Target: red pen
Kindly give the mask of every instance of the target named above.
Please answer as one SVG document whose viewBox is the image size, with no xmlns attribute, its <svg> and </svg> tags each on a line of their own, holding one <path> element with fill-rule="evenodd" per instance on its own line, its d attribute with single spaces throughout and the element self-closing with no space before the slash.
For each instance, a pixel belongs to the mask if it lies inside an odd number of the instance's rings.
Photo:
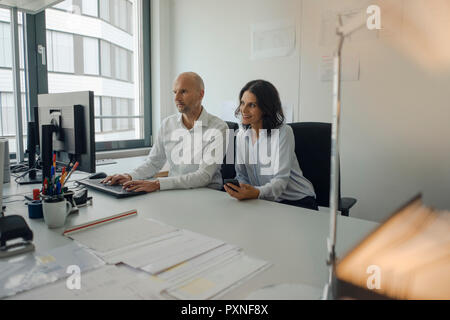
<svg viewBox="0 0 450 320">
<path fill-rule="evenodd" d="M 45 178 L 43 184 L 43 194 L 46 195 L 46 192 L 48 184 L 47 178 Z"/>
</svg>

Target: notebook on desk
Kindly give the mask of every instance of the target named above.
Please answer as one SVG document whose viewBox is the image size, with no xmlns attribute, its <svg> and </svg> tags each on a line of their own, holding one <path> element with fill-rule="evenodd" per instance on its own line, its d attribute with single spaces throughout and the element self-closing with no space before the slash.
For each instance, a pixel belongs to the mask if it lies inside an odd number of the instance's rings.
<svg viewBox="0 0 450 320">
<path fill-rule="evenodd" d="M 124 190 L 121 185 L 111 185 L 103 184 L 100 182 L 104 179 L 86 179 L 88 180 L 84 180 L 78 181 L 78 183 L 87 187 L 103 192 L 107 193 L 114 196 L 118 198 L 121 198 L 133 196 L 144 194 L 146 194 L 147 193 L 143 191 L 141 192 L 136 192 Z"/>
</svg>

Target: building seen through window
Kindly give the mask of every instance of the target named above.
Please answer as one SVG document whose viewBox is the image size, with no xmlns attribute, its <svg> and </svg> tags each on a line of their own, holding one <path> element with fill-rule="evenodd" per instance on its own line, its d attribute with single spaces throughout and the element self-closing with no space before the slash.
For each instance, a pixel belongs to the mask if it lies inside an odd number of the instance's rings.
<svg viewBox="0 0 450 320">
<path fill-rule="evenodd" d="M 9 139 L 9 152 L 16 152 L 16 111 L 14 99 L 13 76 L 12 70 L 13 62 L 12 44 L 11 33 L 10 10 L 0 8 L 0 136 Z M 24 56 L 22 15 L 19 11 L 18 16 L 19 29 L 18 27 L 19 37 L 19 52 L 21 92 L 22 118 L 22 124 L 24 136 L 24 141 L 26 141 L 27 127 L 26 123 L 27 119 L 27 102 L 25 96 L 26 90 L 24 78 Z"/>
<path fill-rule="evenodd" d="M 46 10 L 46 27 L 48 71 L 48 83 L 49 93 L 55 93 L 71 91 L 90 90 L 94 91 L 95 97 L 95 129 L 97 142 L 109 141 L 143 139 L 144 116 L 143 107 L 139 105 L 138 92 L 139 88 L 135 70 L 138 52 L 136 48 L 135 27 L 135 7 L 134 0 L 66 0 Z"/>
</svg>

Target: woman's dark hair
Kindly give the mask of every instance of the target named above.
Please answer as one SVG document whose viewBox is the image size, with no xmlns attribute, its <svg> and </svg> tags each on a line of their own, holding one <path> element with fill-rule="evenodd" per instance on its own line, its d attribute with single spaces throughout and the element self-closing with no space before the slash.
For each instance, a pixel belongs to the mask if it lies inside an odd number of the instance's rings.
<svg viewBox="0 0 450 320">
<path fill-rule="evenodd" d="M 241 90 L 239 96 L 239 105 L 235 112 L 235 116 L 238 117 L 240 113 L 240 102 L 244 93 L 248 91 L 256 96 L 258 107 L 262 110 L 263 129 L 267 129 L 269 135 L 272 129 L 279 128 L 283 123 L 285 119 L 282 108 L 278 91 L 270 82 L 263 80 L 254 80 L 247 83 Z M 249 128 L 249 125 L 244 125 L 245 130 Z"/>
</svg>

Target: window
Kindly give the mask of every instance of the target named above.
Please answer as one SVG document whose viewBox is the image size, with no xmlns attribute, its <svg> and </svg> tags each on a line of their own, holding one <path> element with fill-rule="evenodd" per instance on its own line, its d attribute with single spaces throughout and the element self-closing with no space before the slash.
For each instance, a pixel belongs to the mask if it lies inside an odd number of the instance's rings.
<svg viewBox="0 0 450 320">
<path fill-rule="evenodd" d="M 105 116 L 112 116 L 112 98 L 108 97 L 102 97 L 102 115 Z M 102 122 L 102 132 L 108 133 L 113 131 L 112 119 L 103 119 Z"/>
<path fill-rule="evenodd" d="M 72 0 L 67 0 L 63 1 L 52 7 L 54 8 L 66 11 L 71 12 L 73 7 L 72 2 Z"/>
<path fill-rule="evenodd" d="M 47 27 L 48 88 L 50 93 L 86 90 L 93 90 L 96 98 L 95 109 L 96 142 L 140 140 L 149 142 L 144 132 L 145 107 L 140 97 L 142 71 L 132 69 L 139 64 L 137 59 L 142 55 L 136 40 L 133 21 L 139 7 L 149 6 L 148 1 L 106 0 L 95 1 L 91 0 L 76 0 L 63 2 L 45 11 Z M 76 12 L 72 6 L 81 5 L 81 15 Z"/>
<path fill-rule="evenodd" d="M 84 70 L 84 74 L 99 75 L 99 47 L 98 43 L 99 43 L 98 39 L 85 37 L 83 39 Z"/>
<path fill-rule="evenodd" d="M 127 116 L 129 111 L 128 104 L 128 99 L 119 98 L 118 97 L 116 107 L 117 105 L 117 115 L 120 116 Z M 123 118 L 118 120 L 117 127 L 117 131 L 127 131 L 129 128 L 128 124 L 128 120 L 127 118 Z"/>
<path fill-rule="evenodd" d="M 127 20 L 130 20 L 127 15 L 127 4 L 126 2 L 128 1 L 120 0 L 119 1 L 119 23 L 118 21 L 119 27 L 120 29 L 128 31 L 127 28 Z"/>
<path fill-rule="evenodd" d="M 133 32 L 133 28 L 132 9 L 132 4 L 128 1 L 126 1 L 127 13 L 127 17 L 130 17 L 127 22 L 127 30 L 130 34 L 131 33 Z"/>
<path fill-rule="evenodd" d="M 98 15 L 98 2 L 94 0 L 82 0 L 82 13 L 86 15 L 97 17 Z"/>
<path fill-rule="evenodd" d="M 13 48 L 11 33 L 11 13 L 9 9 L 0 9 L 0 135 L 8 139 L 10 152 L 14 154 L 17 150 L 16 143 L 17 130 L 16 129 L 16 114 L 15 97 L 16 93 L 13 81 L 13 73 L 17 72 L 13 68 L 13 56 L 15 48 Z M 22 129 L 23 135 L 21 139 L 26 138 L 27 120 L 28 122 L 27 109 L 27 103 L 25 95 L 27 88 L 25 87 L 24 74 L 24 43 L 22 23 L 22 15 L 19 11 L 17 20 L 18 24 L 18 32 L 19 74 L 21 81 L 20 91 L 21 91 L 20 97 L 22 118 Z"/>
<path fill-rule="evenodd" d="M 127 0 L 99 0 L 99 10 L 100 12 L 99 17 L 103 20 L 108 22 L 114 26 L 131 34 L 133 33 L 133 7 L 136 1 L 131 2 Z"/>
<path fill-rule="evenodd" d="M 1 92 L 0 102 L 2 110 L 1 117 L 2 117 L 1 126 L 1 136 L 15 136 L 15 115 L 14 98 L 13 93 Z"/>
<path fill-rule="evenodd" d="M 101 122 L 101 120 L 97 118 L 101 115 L 101 98 L 97 96 L 95 96 L 94 99 L 94 103 L 95 109 L 94 109 L 95 123 L 95 132 L 97 133 L 102 131 Z"/>
<path fill-rule="evenodd" d="M 47 46 L 48 68 L 49 71 L 58 72 L 74 73 L 74 39 L 72 34 L 59 32 L 55 31 L 47 31 Z"/>
<path fill-rule="evenodd" d="M 106 77 L 110 77 L 112 76 L 111 69 L 111 46 L 108 42 L 101 40 L 101 74 Z"/>
<path fill-rule="evenodd" d="M 97 151 L 121 148 L 133 148 L 149 146 L 151 138 L 150 59 L 150 2 L 143 0 L 67 0 L 33 16 L 18 13 L 17 27 L 19 34 L 17 48 L 11 42 L 10 9 L 0 9 L 0 134 L 9 139 L 11 153 L 18 151 L 22 160 L 24 151 L 16 148 L 16 142 L 26 140 L 28 115 L 28 99 L 32 105 L 37 105 L 37 93 L 51 93 L 89 90 L 94 92 L 96 145 Z M 16 97 L 20 98 L 22 109 L 22 134 L 17 127 L 17 109 L 15 105 Z M 16 92 L 13 80 L 14 73 L 20 75 L 20 94 Z M 46 47 L 46 65 L 37 50 L 40 46 Z M 25 56 L 24 39 L 29 43 L 36 43 Z M 13 58 L 18 53 L 20 60 L 17 70 L 13 70 Z M 36 63 L 24 64 L 25 57 L 31 57 Z M 30 21 L 25 30 L 22 26 L 23 17 Z M 37 23 L 38 19 L 46 22 L 46 27 Z"/>
<path fill-rule="evenodd" d="M 1 43 L 0 50 L 0 67 L 12 68 L 12 62 L 11 33 L 10 24 L 2 21 L 1 23 L 0 21 L 0 45 Z M 1 9 L 0 10 L 4 11 L 5 10 Z"/>
<path fill-rule="evenodd" d="M 120 8 L 119 4 L 120 0 L 110 0 L 111 5 L 113 13 L 113 17 L 112 22 L 113 25 L 119 27 L 120 17 Z"/>
<path fill-rule="evenodd" d="M 110 20 L 110 0 L 100 0 L 100 17 L 104 20 L 109 22 Z"/>
</svg>

